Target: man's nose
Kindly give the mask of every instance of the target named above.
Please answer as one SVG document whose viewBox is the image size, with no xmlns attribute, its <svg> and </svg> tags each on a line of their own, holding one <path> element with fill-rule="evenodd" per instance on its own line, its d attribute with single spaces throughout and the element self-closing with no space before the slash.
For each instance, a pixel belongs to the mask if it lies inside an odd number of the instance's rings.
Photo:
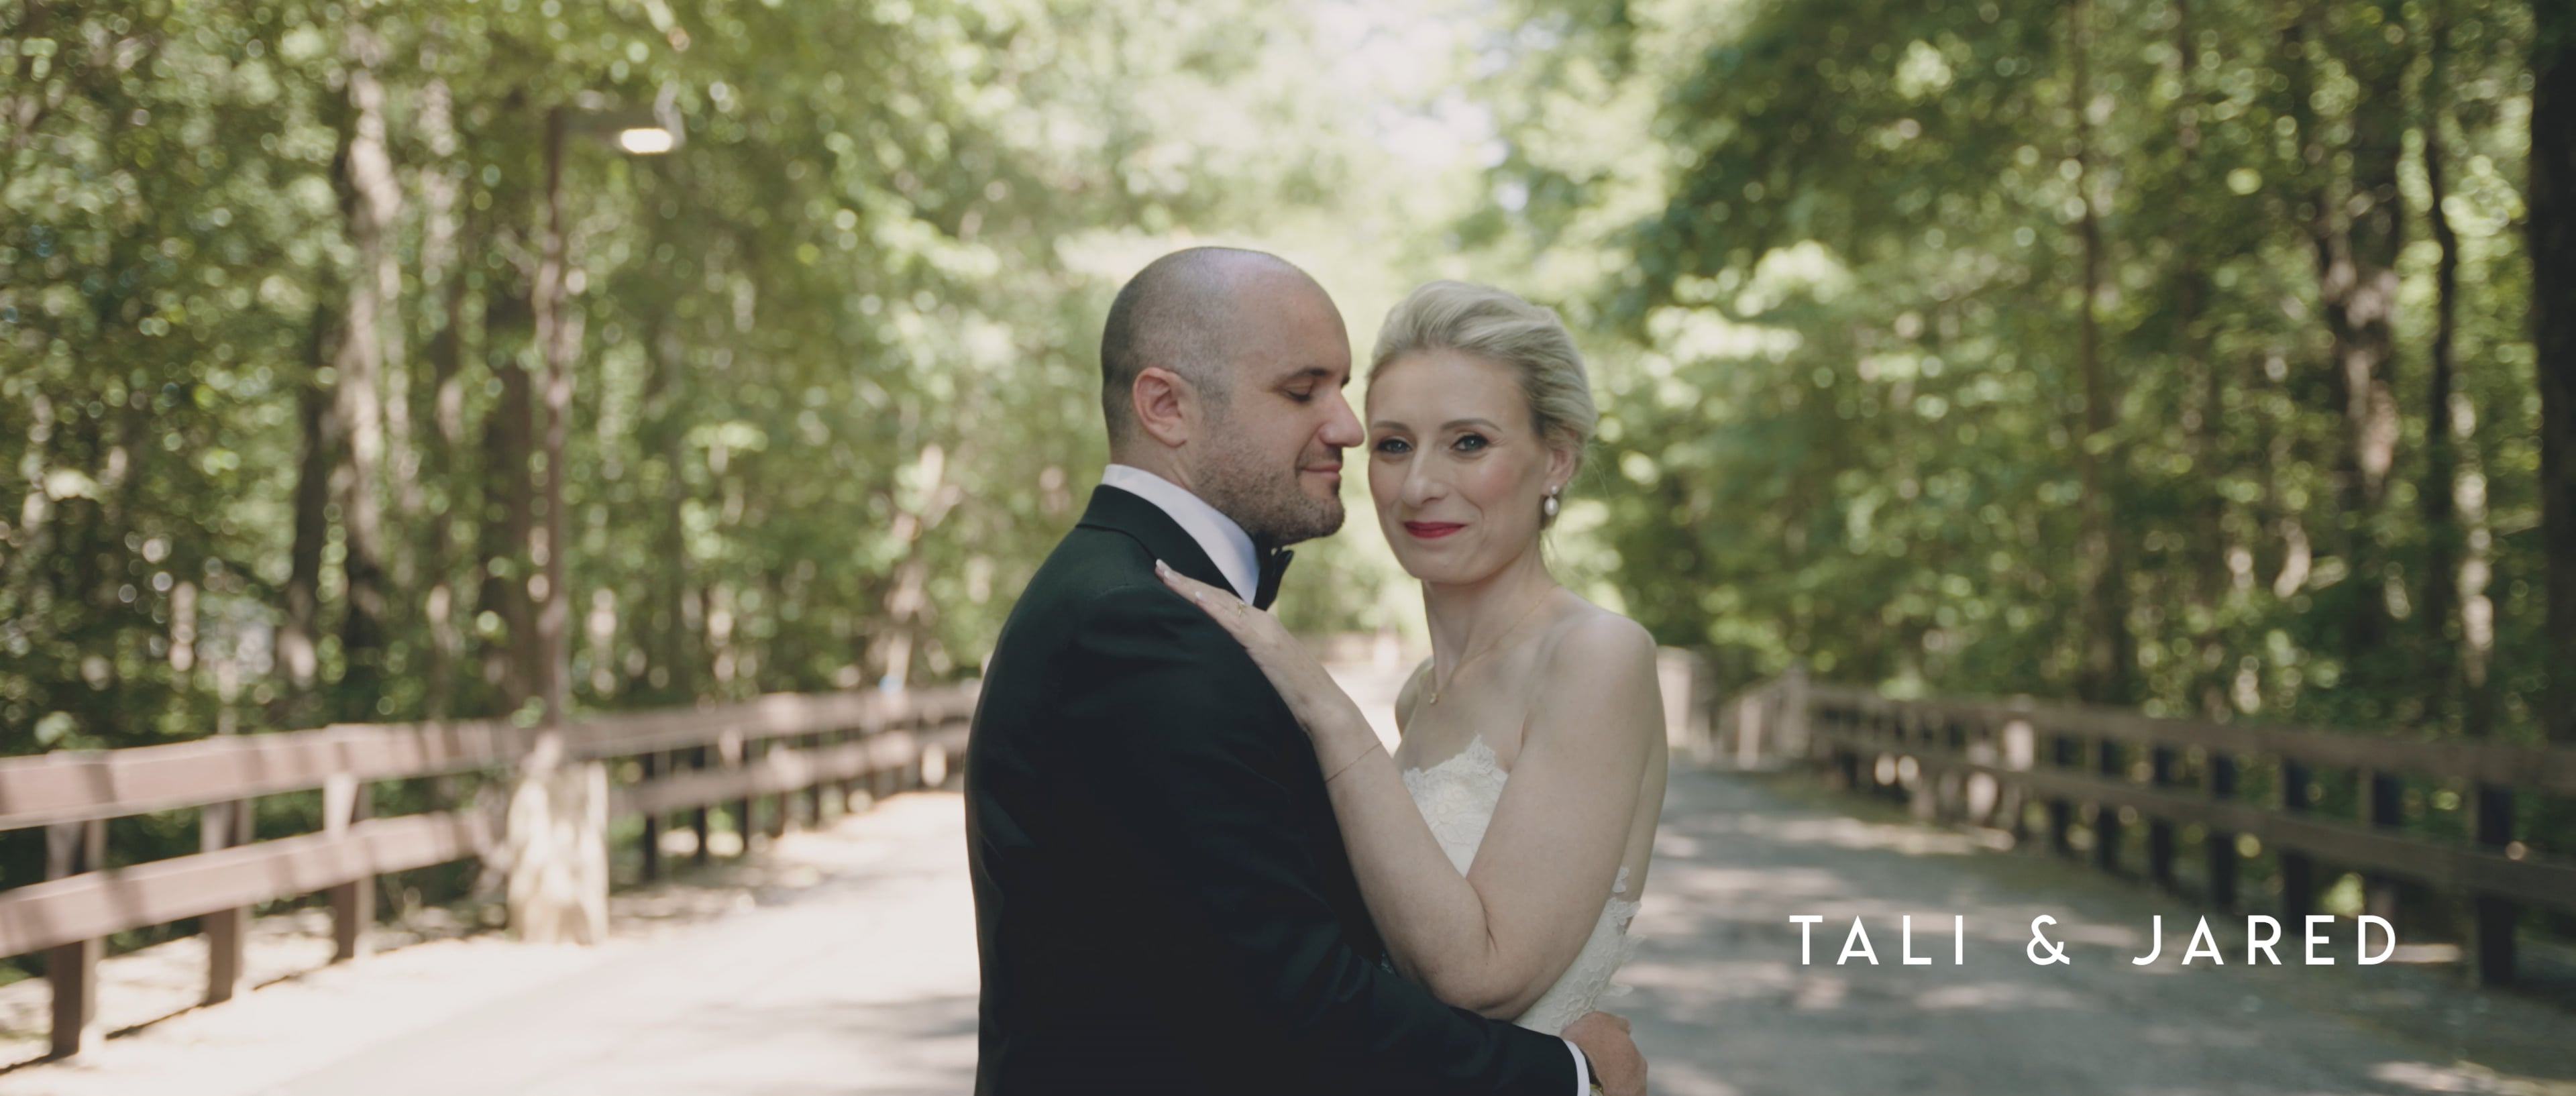
<svg viewBox="0 0 2576 1096">
<path fill-rule="evenodd" d="M 1336 388 L 1332 390 L 1329 400 L 1328 418 L 1318 435 L 1318 440 L 1334 448 L 1349 448 L 1359 446 L 1365 439 L 1365 434 L 1355 413 L 1340 390 Z"/>
</svg>

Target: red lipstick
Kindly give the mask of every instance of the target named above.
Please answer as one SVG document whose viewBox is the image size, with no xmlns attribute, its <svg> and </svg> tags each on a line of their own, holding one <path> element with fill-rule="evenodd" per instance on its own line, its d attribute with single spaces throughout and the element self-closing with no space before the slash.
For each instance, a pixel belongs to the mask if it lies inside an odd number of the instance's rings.
<svg viewBox="0 0 2576 1096">
<path fill-rule="evenodd" d="M 1463 528 L 1463 523 L 1437 522 L 1408 522 L 1403 523 L 1404 528 L 1413 536 L 1423 539 L 1435 539 L 1449 535 Z"/>
</svg>

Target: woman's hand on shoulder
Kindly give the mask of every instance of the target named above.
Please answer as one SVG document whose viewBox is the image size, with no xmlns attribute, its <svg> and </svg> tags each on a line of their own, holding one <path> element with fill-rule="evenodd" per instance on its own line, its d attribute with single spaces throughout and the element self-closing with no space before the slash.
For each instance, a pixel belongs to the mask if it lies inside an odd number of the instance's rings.
<svg viewBox="0 0 2576 1096">
<path fill-rule="evenodd" d="M 1232 591 L 1192 579 L 1158 560 L 1155 571 L 1167 586 L 1193 602 L 1242 646 L 1310 734 L 1316 729 L 1318 717 L 1333 709 L 1335 702 L 1349 708 L 1348 697 L 1312 653 L 1291 634 L 1273 613 L 1251 606 Z"/>
</svg>

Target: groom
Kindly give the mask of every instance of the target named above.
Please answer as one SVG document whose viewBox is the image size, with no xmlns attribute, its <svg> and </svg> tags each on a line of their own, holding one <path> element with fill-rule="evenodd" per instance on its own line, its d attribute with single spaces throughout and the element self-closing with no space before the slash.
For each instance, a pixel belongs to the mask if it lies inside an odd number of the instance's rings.
<svg viewBox="0 0 2576 1096">
<path fill-rule="evenodd" d="M 1267 607 L 1293 542 L 1331 534 L 1342 524 L 1341 451 L 1365 440 L 1341 389 L 1352 373 L 1345 328 L 1322 287 L 1285 261 L 1257 252 L 1198 247 L 1157 259 L 1120 291 L 1107 318 L 1101 354 L 1111 463 L 1084 516 L 1034 575 L 999 636 L 975 716 L 965 776 L 981 971 L 978 1096 L 1054 1094 L 1581 1096 L 1596 1070 L 1609 1092 L 1642 1092 L 1644 1065 L 1617 1017 L 1588 1014 L 1559 1039 L 1444 1005 L 1393 971 L 1356 884 L 1313 752 L 1292 714 L 1238 644 L 1153 575 L 1156 560 Z"/>
</svg>

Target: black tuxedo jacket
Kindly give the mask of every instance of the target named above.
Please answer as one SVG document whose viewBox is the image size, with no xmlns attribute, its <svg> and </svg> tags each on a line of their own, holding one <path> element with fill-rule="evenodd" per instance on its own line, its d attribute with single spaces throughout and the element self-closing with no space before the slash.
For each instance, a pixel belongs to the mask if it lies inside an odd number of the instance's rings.
<svg viewBox="0 0 2576 1096">
<path fill-rule="evenodd" d="M 1155 560 L 1220 587 L 1226 580 L 1194 540 L 1151 501 L 1105 486 L 1031 580 L 1003 630 L 985 678 L 966 756 L 967 822 L 981 964 L 978 1096 L 1077 1093 L 1318 1096 L 1347 1093 L 1568 1096 L 1575 1088 L 1574 1061 L 1561 1040 L 1447 1006 L 1394 972 L 1359 894 L 1310 744 L 1275 691 L 1235 640 L 1153 574 Z"/>
</svg>

